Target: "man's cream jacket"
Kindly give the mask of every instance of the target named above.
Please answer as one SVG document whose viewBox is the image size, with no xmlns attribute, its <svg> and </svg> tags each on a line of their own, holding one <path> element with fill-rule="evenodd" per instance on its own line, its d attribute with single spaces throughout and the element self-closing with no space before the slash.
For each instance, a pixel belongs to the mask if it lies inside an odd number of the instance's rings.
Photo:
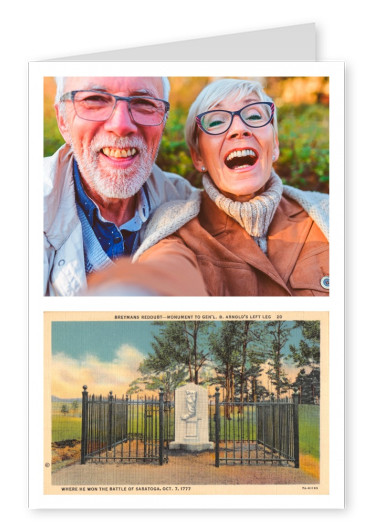
<svg viewBox="0 0 376 531">
<path fill-rule="evenodd" d="M 86 288 L 86 279 L 82 230 L 81 224 L 77 213 L 73 177 L 73 153 L 68 145 L 63 145 L 53 156 L 45 158 L 44 163 L 44 295 L 50 295 L 71 296 L 79 294 L 81 290 Z M 151 174 L 146 183 L 152 216 L 155 209 L 163 203 L 178 200 L 187 200 L 199 193 L 184 179 L 174 174 L 163 172 L 158 166 L 154 165 Z M 143 238 L 143 231 L 141 231 L 141 243 Z"/>
</svg>

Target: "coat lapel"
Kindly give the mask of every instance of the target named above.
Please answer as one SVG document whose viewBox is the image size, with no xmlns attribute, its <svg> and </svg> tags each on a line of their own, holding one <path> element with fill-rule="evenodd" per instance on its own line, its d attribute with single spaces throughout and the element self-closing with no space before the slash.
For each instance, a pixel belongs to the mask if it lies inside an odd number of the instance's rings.
<svg viewBox="0 0 376 531">
<path fill-rule="evenodd" d="M 280 204 L 273 219 L 269 229 L 268 244 L 268 255 L 270 260 L 274 265 L 283 281 L 287 283 L 291 274 L 294 269 L 300 253 L 313 223 L 312 219 L 306 213 L 303 208 L 294 201 L 282 197 Z"/>
<path fill-rule="evenodd" d="M 291 294 L 279 272 L 270 259 L 261 250 L 252 238 L 248 234 L 245 230 L 241 228 L 237 222 L 228 216 L 215 205 L 204 192 L 202 202 L 202 206 L 200 214 L 200 221 L 203 226 L 211 235 L 215 237 L 219 244 L 225 248 L 232 254 L 232 262 L 243 261 L 265 274 L 285 290 L 287 296 Z"/>
</svg>

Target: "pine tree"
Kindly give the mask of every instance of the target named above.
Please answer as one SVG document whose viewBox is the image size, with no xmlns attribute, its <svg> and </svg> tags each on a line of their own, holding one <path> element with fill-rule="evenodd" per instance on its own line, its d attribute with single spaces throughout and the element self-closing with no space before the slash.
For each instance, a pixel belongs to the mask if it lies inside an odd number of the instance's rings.
<svg viewBox="0 0 376 531">
<path fill-rule="evenodd" d="M 267 372 L 271 382 L 275 389 L 277 398 L 280 399 L 281 394 L 287 391 L 291 386 L 284 369 L 283 368 L 283 362 L 289 355 L 285 348 L 286 345 L 291 336 L 291 332 L 294 328 L 294 324 L 287 321 L 273 321 L 267 323 L 267 328 L 270 340 L 271 353 L 268 363 L 270 368 Z"/>
</svg>

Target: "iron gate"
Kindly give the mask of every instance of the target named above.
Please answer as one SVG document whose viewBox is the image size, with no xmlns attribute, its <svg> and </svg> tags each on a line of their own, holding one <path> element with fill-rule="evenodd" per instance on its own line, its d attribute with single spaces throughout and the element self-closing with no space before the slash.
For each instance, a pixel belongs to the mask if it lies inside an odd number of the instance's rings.
<svg viewBox="0 0 376 531">
<path fill-rule="evenodd" d="M 100 396 L 88 395 L 87 386 L 83 386 L 82 401 L 82 428 L 81 451 L 81 465 L 89 461 L 111 461 L 130 462 L 134 461 L 157 462 L 161 465 L 168 462 L 168 443 L 174 438 L 173 426 L 173 404 L 164 400 L 163 389 L 159 393 L 159 397 L 141 398 L 123 397 L 119 399 L 110 392 L 107 398 Z"/>
<path fill-rule="evenodd" d="M 119 399 L 110 392 L 106 399 L 101 396 L 89 395 L 85 385 L 82 395 L 82 419 L 81 464 L 89 461 L 156 462 L 162 465 L 168 462 L 169 441 L 174 440 L 174 403 L 164 400 L 163 389 L 159 393 L 159 397 L 141 398 L 123 397 Z M 209 414 L 210 440 L 215 442 L 215 467 L 225 464 L 250 464 L 292 465 L 299 469 L 298 393 L 293 394 L 293 402 L 279 401 L 249 402 L 220 402 L 219 388 L 216 388 L 215 403 L 209 403 Z"/>
<path fill-rule="evenodd" d="M 214 433 L 211 440 L 215 440 L 215 466 L 218 467 L 222 464 L 265 464 L 292 465 L 299 469 L 299 436 L 298 413 L 298 394 L 294 393 L 293 402 L 281 401 L 249 402 L 220 402 L 219 393 L 219 388 L 216 388 L 215 400 Z"/>
</svg>

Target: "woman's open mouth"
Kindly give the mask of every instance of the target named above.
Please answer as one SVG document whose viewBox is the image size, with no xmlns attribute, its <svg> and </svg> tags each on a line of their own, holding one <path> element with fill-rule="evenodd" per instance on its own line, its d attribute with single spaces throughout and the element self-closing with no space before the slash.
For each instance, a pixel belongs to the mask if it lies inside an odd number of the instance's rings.
<svg viewBox="0 0 376 531">
<path fill-rule="evenodd" d="M 235 150 L 230 152 L 225 159 L 225 163 L 228 168 L 233 170 L 234 169 L 240 169 L 255 165 L 259 157 L 257 152 L 252 149 L 243 149 L 241 150 Z"/>
</svg>

